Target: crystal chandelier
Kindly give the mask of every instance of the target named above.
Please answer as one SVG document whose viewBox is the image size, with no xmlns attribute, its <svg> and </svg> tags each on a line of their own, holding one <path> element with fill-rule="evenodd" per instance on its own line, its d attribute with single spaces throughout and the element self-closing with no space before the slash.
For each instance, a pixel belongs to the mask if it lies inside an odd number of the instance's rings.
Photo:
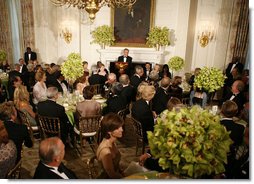
<svg viewBox="0 0 254 184">
<path fill-rule="evenodd" d="M 58 6 L 62 6 L 66 5 L 69 7 L 71 6 L 76 7 L 79 9 L 84 9 L 89 13 L 89 17 L 92 22 L 95 18 L 96 14 L 102 6 L 115 7 L 121 8 L 122 7 L 128 7 L 129 10 L 129 12 L 136 1 L 137 0 L 50 0 L 54 5 Z"/>
</svg>

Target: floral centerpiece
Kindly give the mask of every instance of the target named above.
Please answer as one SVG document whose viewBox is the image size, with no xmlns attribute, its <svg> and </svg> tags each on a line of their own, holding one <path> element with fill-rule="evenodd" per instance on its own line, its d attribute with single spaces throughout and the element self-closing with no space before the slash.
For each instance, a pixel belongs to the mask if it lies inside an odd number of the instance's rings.
<svg viewBox="0 0 254 184">
<path fill-rule="evenodd" d="M 157 50 L 159 50 L 159 47 L 157 46 L 165 46 L 170 45 L 169 36 L 170 32 L 169 34 L 169 29 L 166 27 L 156 27 L 152 28 L 148 34 L 148 37 L 145 39 L 147 40 L 146 44 L 150 47 L 156 47 Z"/>
<path fill-rule="evenodd" d="M 5 51 L 1 50 L 0 51 L 0 64 L 7 59 L 7 55 Z"/>
<path fill-rule="evenodd" d="M 176 56 L 172 57 L 168 62 L 168 65 L 171 70 L 174 71 L 178 71 L 182 69 L 184 65 L 184 59 L 178 56 Z"/>
<path fill-rule="evenodd" d="M 209 68 L 207 67 L 203 67 L 200 72 L 195 78 L 194 87 L 196 87 L 200 89 L 204 90 L 210 93 L 214 92 L 219 89 L 224 85 L 224 80 L 225 82 L 226 77 L 222 72 L 222 71 L 218 69 L 213 67 Z"/>
<path fill-rule="evenodd" d="M 230 145 L 234 142 L 230 139 L 229 135 L 224 126 L 220 124 L 220 116 L 215 116 L 207 111 L 197 106 L 191 108 L 184 107 L 179 110 L 173 109 L 173 111 L 169 111 L 167 110 L 163 112 L 163 117 L 157 118 L 157 123 L 154 128 L 154 132 L 148 132 L 148 140 L 152 155 L 159 160 L 159 165 L 164 169 L 169 169 L 169 172 L 182 177 L 200 178 L 206 175 L 220 174 L 225 171 L 224 164 L 227 163 L 227 154 L 230 150 Z"/>
<path fill-rule="evenodd" d="M 101 45 L 103 49 L 106 46 L 104 45 L 109 45 L 109 46 L 114 44 L 115 38 L 114 39 L 113 29 L 112 27 L 105 25 L 103 25 L 98 27 L 93 31 L 91 32 L 93 40 L 91 43 L 96 43 Z"/>
<path fill-rule="evenodd" d="M 61 72 L 65 78 L 66 80 L 74 82 L 75 80 L 83 75 L 84 71 L 84 70 L 81 57 L 79 54 L 75 53 L 72 53 L 68 55 L 67 59 L 61 66 Z"/>
</svg>

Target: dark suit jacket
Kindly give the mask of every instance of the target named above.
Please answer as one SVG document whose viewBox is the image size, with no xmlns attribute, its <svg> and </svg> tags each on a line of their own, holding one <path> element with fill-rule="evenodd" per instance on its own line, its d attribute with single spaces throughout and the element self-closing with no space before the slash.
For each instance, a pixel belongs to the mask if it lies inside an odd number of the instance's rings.
<svg viewBox="0 0 254 184">
<path fill-rule="evenodd" d="M 37 60 L 37 54 L 35 52 L 31 52 L 31 56 L 30 60 L 35 61 L 33 60 Z M 28 52 L 25 52 L 24 55 L 25 63 L 28 64 L 29 58 Z"/>
<path fill-rule="evenodd" d="M 133 87 L 129 85 L 127 86 L 126 86 L 123 88 L 121 92 L 121 96 L 126 99 L 126 103 L 129 104 L 132 102 L 130 101 L 135 101 L 135 91 Z"/>
<path fill-rule="evenodd" d="M 228 78 L 231 74 L 231 72 L 230 72 L 232 67 L 234 63 L 230 62 L 232 63 L 229 63 L 227 68 L 226 69 L 226 75 Z M 243 64 L 238 62 L 235 66 L 234 68 L 237 68 L 239 73 L 242 73 L 244 67 Z"/>
<path fill-rule="evenodd" d="M 26 125 L 20 124 L 15 123 L 11 121 L 5 121 L 4 124 L 6 129 L 8 133 L 9 139 L 13 140 L 14 144 L 15 143 L 17 150 L 17 162 L 20 160 L 21 156 L 22 144 L 24 143 L 25 146 L 30 148 L 31 147 L 33 146 L 33 143 L 30 136 Z"/>
<path fill-rule="evenodd" d="M 143 134 L 144 138 L 144 142 L 148 143 L 147 136 L 146 130 L 147 131 L 153 131 L 154 129 L 154 120 L 152 112 L 150 108 L 150 107 L 145 100 L 141 99 L 133 103 L 132 110 L 132 116 L 142 124 Z"/>
<path fill-rule="evenodd" d="M 139 85 L 142 81 L 143 80 L 136 75 L 133 75 L 130 80 L 130 84 L 136 89 L 137 89 Z"/>
<path fill-rule="evenodd" d="M 64 179 L 62 178 L 58 175 L 52 171 L 51 171 L 49 167 L 45 166 L 41 161 L 39 162 L 34 175 L 33 179 Z M 70 170 L 67 167 L 66 168 L 62 162 L 59 166 L 59 170 L 60 168 L 66 175 L 69 179 L 78 179 L 74 172 Z"/>
<path fill-rule="evenodd" d="M 127 55 L 127 60 L 126 61 L 128 64 L 128 66 L 126 70 L 126 75 L 127 73 L 130 77 L 131 72 L 130 74 L 132 67 L 132 57 L 128 56 Z M 118 58 L 118 62 L 124 62 L 124 56 L 119 56 Z"/>
<path fill-rule="evenodd" d="M 152 101 L 153 112 L 154 110 L 158 116 L 163 110 L 167 109 L 167 103 L 170 98 L 169 94 L 164 89 L 160 87 L 157 90 L 155 95 Z"/>
<path fill-rule="evenodd" d="M 105 115 L 110 112 L 116 113 L 121 110 L 125 108 L 126 106 L 126 101 L 122 96 L 118 96 L 116 95 L 112 97 L 111 96 L 107 99 L 106 103 L 107 105 L 103 110 L 103 115 Z"/>
<path fill-rule="evenodd" d="M 240 112 L 243 108 L 243 106 L 245 102 L 246 101 L 243 93 L 242 92 L 238 94 L 235 96 L 235 98 L 231 101 L 233 101 L 237 104 L 238 108 L 238 115 Z M 231 90 L 227 95 L 226 93 L 226 95 L 222 102 L 226 102 L 225 101 L 230 99 L 233 94 Z"/>
<path fill-rule="evenodd" d="M 38 111 L 37 111 L 39 115 L 50 117 L 56 117 L 60 119 L 61 137 L 63 143 L 66 143 L 66 139 L 70 130 L 71 126 L 68 119 L 67 115 L 66 115 L 64 107 L 58 104 L 54 101 L 50 100 L 46 100 L 46 101 L 39 102 L 37 106 L 38 107 Z"/>
<path fill-rule="evenodd" d="M 99 84 L 104 85 L 104 84 L 106 81 L 107 80 L 106 77 L 102 76 L 98 74 L 94 74 L 92 75 L 88 78 L 88 80 L 90 85 L 94 85 Z"/>
</svg>

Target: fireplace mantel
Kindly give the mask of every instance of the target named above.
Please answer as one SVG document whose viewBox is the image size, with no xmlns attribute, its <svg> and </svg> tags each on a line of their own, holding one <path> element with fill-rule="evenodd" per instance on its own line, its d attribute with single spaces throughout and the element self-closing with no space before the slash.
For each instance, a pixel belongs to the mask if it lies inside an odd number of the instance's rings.
<svg viewBox="0 0 254 184">
<path fill-rule="evenodd" d="M 143 63 L 148 62 L 152 64 L 152 65 L 156 63 L 160 63 L 163 55 L 163 51 L 156 51 L 153 49 L 147 48 L 140 49 L 142 48 L 131 48 L 129 52 L 129 57 L 130 55 L 133 59 L 132 60 L 133 63 Z M 123 54 L 123 48 L 107 48 L 105 49 L 98 49 L 97 51 L 100 55 L 100 61 L 105 64 L 105 67 L 108 68 L 111 61 L 117 61 L 118 57 Z"/>
</svg>

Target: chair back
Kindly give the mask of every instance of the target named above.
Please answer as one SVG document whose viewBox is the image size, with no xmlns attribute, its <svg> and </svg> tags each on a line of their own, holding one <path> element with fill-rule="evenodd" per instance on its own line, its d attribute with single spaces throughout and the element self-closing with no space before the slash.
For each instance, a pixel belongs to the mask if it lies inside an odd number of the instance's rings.
<svg viewBox="0 0 254 184">
<path fill-rule="evenodd" d="M 79 122 L 79 131 L 82 133 L 90 133 L 97 132 L 99 128 L 100 124 L 101 115 L 95 115 L 97 116 L 84 117 L 80 117 Z"/>
<path fill-rule="evenodd" d="M 87 160 L 87 162 L 88 174 L 90 179 L 94 179 L 98 178 L 99 175 L 101 170 L 101 166 L 99 162 L 98 161 L 96 156 L 93 156 Z"/>
<path fill-rule="evenodd" d="M 96 84 L 94 85 L 90 85 L 89 87 L 93 88 L 94 95 L 101 94 L 102 86 L 100 84 Z"/>
<path fill-rule="evenodd" d="M 16 164 L 14 168 L 10 170 L 7 174 L 6 179 L 20 179 L 21 165 L 22 162 L 20 158 L 20 161 Z"/>
<path fill-rule="evenodd" d="M 143 132 L 142 125 L 139 121 L 132 117 L 131 119 L 132 119 L 133 124 L 132 124 L 136 135 L 139 139 L 143 139 Z"/>
<path fill-rule="evenodd" d="M 129 111 L 128 107 L 125 108 L 117 112 L 118 115 L 123 118 L 124 121 L 126 117 L 126 115 L 127 115 Z"/>
<path fill-rule="evenodd" d="M 61 137 L 60 123 L 60 119 L 55 117 L 50 117 L 39 115 L 38 114 L 38 118 L 41 130 L 42 130 L 43 138 L 45 138 L 55 136 Z"/>
</svg>

